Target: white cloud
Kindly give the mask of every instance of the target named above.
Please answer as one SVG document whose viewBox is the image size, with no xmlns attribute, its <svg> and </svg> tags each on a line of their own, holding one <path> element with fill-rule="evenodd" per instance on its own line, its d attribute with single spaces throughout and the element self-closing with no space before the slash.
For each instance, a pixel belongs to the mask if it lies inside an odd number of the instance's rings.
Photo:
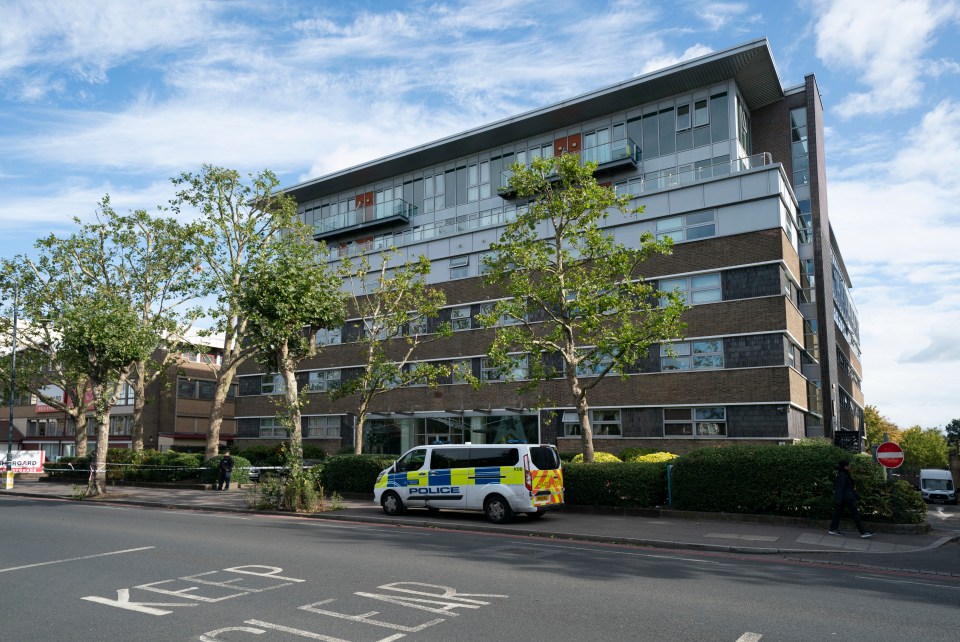
<svg viewBox="0 0 960 642">
<path fill-rule="evenodd" d="M 913 129 L 896 141 L 900 150 L 887 161 L 869 163 L 867 170 L 841 172 L 838 179 L 831 174 L 828 188 L 831 219 L 855 287 L 854 296 L 859 313 L 864 360 L 864 391 L 867 404 L 883 399 L 881 411 L 899 424 L 931 426 L 944 423 L 956 414 L 956 391 L 943 383 L 955 380 L 960 342 L 960 223 L 957 213 L 960 191 L 954 170 L 960 162 L 960 103 L 946 100 L 927 113 Z"/>
<path fill-rule="evenodd" d="M 928 62 L 924 60 L 925 52 L 934 44 L 934 32 L 960 17 L 960 5 L 954 0 L 874 0 L 867 2 L 860 0 L 822 0 L 819 4 L 820 18 L 816 26 L 817 55 L 828 66 L 856 72 L 869 90 L 848 94 L 836 109 L 844 118 L 863 113 L 871 114 L 902 111 L 918 104 L 922 93 L 922 79 Z"/>
<path fill-rule="evenodd" d="M 698 44 L 688 48 L 682 53 L 678 55 L 666 53 L 659 56 L 650 58 L 645 61 L 643 66 L 639 75 L 654 72 L 680 63 L 689 60 L 712 53 L 713 50 L 709 47 Z"/>
</svg>

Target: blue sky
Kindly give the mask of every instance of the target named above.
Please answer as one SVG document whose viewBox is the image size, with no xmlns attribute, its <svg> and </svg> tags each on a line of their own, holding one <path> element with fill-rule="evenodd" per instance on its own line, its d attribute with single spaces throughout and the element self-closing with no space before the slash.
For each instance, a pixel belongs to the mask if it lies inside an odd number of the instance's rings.
<svg viewBox="0 0 960 642">
<path fill-rule="evenodd" d="M 852 279 L 861 325 L 866 400 L 900 425 L 942 426 L 960 413 L 960 61 L 960 0 L 799 0 L 794 2 L 620 1 L 333 2 L 245 0 L 0 1 L 0 257 L 29 251 L 38 236 L 69 232 L 71 216 L 88 219 L 104 193 L 120 211 L 165 205 L 173 193 L 168 177 L 212 163 L 251 173 L 268 167 L 289 185 L 759 37 L 769 38 L 784 86 L 793 86 L 815 72 L 824 98 L 830 216 Z"/>
</svg>

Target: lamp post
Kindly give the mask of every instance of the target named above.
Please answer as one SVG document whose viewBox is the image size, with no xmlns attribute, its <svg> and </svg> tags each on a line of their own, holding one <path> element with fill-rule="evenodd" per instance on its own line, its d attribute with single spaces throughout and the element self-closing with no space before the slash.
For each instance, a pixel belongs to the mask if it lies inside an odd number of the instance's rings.
<svg viewBox="0 0 960 642">
<path fill-rule="evenodd" d="M 16 282 L 14 282 L 13 291 L 14 300 L 13 307 L 13 326 L 11 346 L 11 376 L 10 383 L 8 436 L 6 466 L 6 488 L 12 488 L 12 439 L 14 419 L 15 385 L 17 342 L 18 287 Z"/>
</svg>

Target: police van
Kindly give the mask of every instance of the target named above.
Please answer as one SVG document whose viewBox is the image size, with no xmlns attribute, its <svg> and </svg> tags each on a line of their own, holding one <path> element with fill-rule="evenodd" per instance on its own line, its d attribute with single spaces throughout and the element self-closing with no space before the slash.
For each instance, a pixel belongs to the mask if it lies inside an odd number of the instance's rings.
<svg viewBox="0 0 960 642">
<path fill-rule="evenodd" d="M 542 517 L 545 512 L 562 508 L 564 490 L 560 458 L 555 446 L 539 444 L 509 444 L 483 445 L 466 443 L 453 445 L 427 445 L 412 449 L 379 474 L 374 488 L 374 498 L 388 516 L 401 515 L 407 508 L 483 510 L 490 522 L 503 523 L 510 521 L 516 513 L 524 513 L 536 518 Z"/>
</svg>

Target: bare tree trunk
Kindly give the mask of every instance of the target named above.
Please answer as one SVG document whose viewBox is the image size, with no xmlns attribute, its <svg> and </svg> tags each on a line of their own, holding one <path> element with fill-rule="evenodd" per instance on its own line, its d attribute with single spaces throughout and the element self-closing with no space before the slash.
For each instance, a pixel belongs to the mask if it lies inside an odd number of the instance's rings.
<svg viewBox="0 0 960 642">
<path fill-rule="evenodd" d="M 144 448 L 143 432 L 144 434 L 143 420 L 146 401 L 145 393 L 146 387 L 145 362 L 139 362 L 133 371 L 136 373 L 135 378 L 132 382 L 128 381 L 132 385 L 134 392 L 134 402 L 133 425 L 131 431 L 132 450 L 135 452 L 142 452 Z"/>
<path fill-rule="evenodd" d="M 358 455 L 362 453 L 363 441 L 363 427 L 368 411 L 369 399 L 363 399 L 358 408 L 358 413 L 354 430 L 354 454 Z"/>
<path fill-rule="evenodd" d="M 85 407 L 78 406 L 75 412 L 71 412 L 70 415 L 74 422 L 75 430 L 75 457 L 85 457 L 87 454 L 88 434 L 88 420 Z"/>
<path fill-rule="evenodd" d="M 94 416 L 97 432 L 97 441 L 94 459 L 91 463 L 91 474 L 88 484 L 87 495 L 92 497 L 106 494 L 106 481 L 107 453 L 109 446 L 109 436 L 110 410 L 115 402 L 119 389 L 119 384 L 103 384 L 91 382 L 94 399 Z"/>
<path fill-rule="evenodd" d="M 290 361 L 287 345 L 278 349 L 278 360 L 282 365 L 282 374 L 285 384 L 285 396 L 286 412 L 288 416 L 290 432 L 290 452 L 298 459 L 302 459 L 303 455 L 302 440 L 302 418 L 299 400 L 299 392 L 293 365 Z"/>
<path fill-rule="evenodd" d="M 584 392 L 579 383 L 579 379 L 576 375 L 576 366 L 571 364 L 573 360 L 567 359 L 566 377 L 571 392 L 575 400 L 581 435 L 581 445 L 585 463 L 590 463 L 594 461 L 594 448 L 592 430 L 589 413 L 590 409 Z"/>
<path fill-rule="evenodd" d="M 218 372 L 216 389 L 210 412 L 206 440 L 206 445 L 204 457 L 205 461 L 219 454 L 220 432 L 223 418 L 224 408 L 229 390 L 238 365 L 234 364 Z"/>
</svg>

